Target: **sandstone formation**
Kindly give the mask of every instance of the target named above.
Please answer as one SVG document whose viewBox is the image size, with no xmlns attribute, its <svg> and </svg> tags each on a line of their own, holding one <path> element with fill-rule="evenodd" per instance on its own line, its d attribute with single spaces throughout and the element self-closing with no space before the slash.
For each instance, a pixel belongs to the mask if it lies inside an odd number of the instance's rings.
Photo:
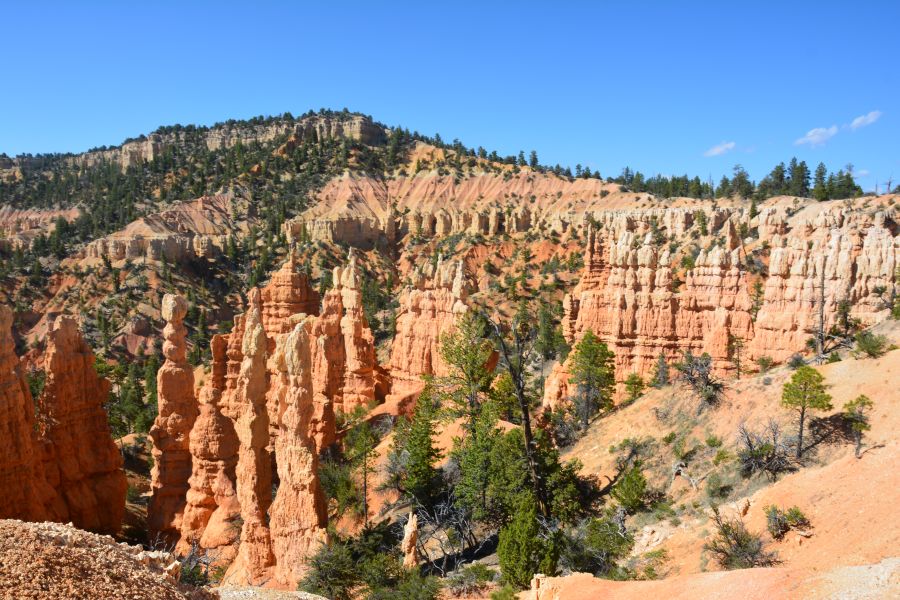
<svg viewBox="0 0 900 600">
<path fill-rule="evenodd" d="M 211 151 L 232 147 L 239 142 L 246 144 L 271 142 L 281 138 L 293 138 L 301 140 L 317 140 L 329 138 L 345 138 L 357 140 L 365 144 L 377 144 L 383 142 L 386 136 L 384 128 L 375 123 L 368 117 L 360 115 L 313 115 L 296 119 L 273 118 L 261 123 L 224 123 L 208 128 L 179 129 L 167 132 L 155 132 L 127 142 L 116 148 L 86 152 L 69 159 L 74 166 L 89 167 L 105 163 L 118 164 L 124 173 L 130 167 L 153 161 L 163 155 L 167 148 L 178 147 L 193 143 L 198 139 Z"/>
<path fill-rule="evenodd" d="M 415 512 L 411 512 L 407 521 L 404 527 L 404 535 L 401 544 L 401 552 L 404 554 L 403 563 L 404 568 L 416 568 L 419 562 L 419 558 L 417 546 L 418 536 L 418 519 Z"/>
<path fill-rule="evenodd" d="M 275 580 L 282 585 L 295 588 L 305 572 L 307 559 L 326 541 L 327 507 L 326 500 L 318 480 L 318 450 L 311 428 L 314 415 L 312 364 L 312 353 L 316 351 L 317 341 L 312 335 L 312 317 L 307 317 L 297 324 L 276 350 L 276 361 L 283 394 L 279 400 L 278 422 L 279 433 L 275 446 L 279 484 L 278 491 L 270 511 L 273 553 L 276 561 Z"/>
<path fill-rule="evenodd" d="M 243 357 L 235 386 L 235 392 L 239 400 L 235 429 L 239 444 L 236 471 L 236 488 L 242 523 L 238 555 L 226 574 L 226 580 L 232 583 L 258 584 L 267 580 L 274 561 L 267 515 L 272 496 L 272 477 L 271 462 L 266 450 L 269 434 L 269 419 L 266 407 L 267 372 L 265 367 L 267 340 L 261 321 L 260 291 L 255 287 L 249 294 L 249 308 L 245 315 L 241 351 Z"/>
<path fill-rule="evenodd" d="M 0 422 L 3 426 L 3 433 L 0 437 L 0 517 L 36 520 L 48 518 L 46 502 L 56 494 L 45 482 L 39 448 L 37 444 L 34 403 L 18 358 L 14 352 L 14 342 L 11 332 L 13 317 L 11 308 L 0 304 Z"/>
<path fill-rule="evenodd" d="M 469 309 L 465 303 L 468 291 L 466 276 L 461 262 L 446 264 L 440 261 L 432 268 L 430 264 L 423 269 L 415 269 L 410 277 L 411 283 L 401 292 L 396 320 L 396 333 L 392 345 L 390 367 L 392 382 L 389 403 L 404 404 L 408 398 L 416 396 L 423 386 L 422 375 L 447 375 L 447 369 L 440 352 L 441 337 L 454 329 L 458 318 Z"/>
<path fill-rule="evenodd" d="M 295 587 L 304 572 L 305 561 L 325 538 L 326 506 L 317 473 L 318 453 L 335 440 L 335 410 L 349 410 L 375 400 L 376 370 L 373 339 L 363 312 L 355 255 L 351 253 L 347 267 L 334 269 L 334 287 L 326 293 L 319 311 L 318 296 L 309 286 L 306 276 L 295 271 L 295 262 L 291 257 L 264 288 L 250 290 L 248 311 L 236 317 L 231 333 L 212 337 L 212 370 L 200 393 L 200 413 L 190 434 L 190 462 L 192 470 L 178 549 L 186 552 L 193 543 L 210 554 L 220 564 L 230 564 L 225 579 L 232 584 L 274 582 L 277 586 Z"/>
<path fill-rule="evenodd" d="M 63 315 L 56 320 L 48 336 L 44 366 L 46 374 L 45 385 L 38 401 L 38 411 L 41 417 L 38 432 L 46 483 L 57 493 L 50 514 L 52 520 L 70 521 L 80 528 L 107 533 L 119 532 L 124 513 L 127 484 L 122 467 L 123 459 L 111 436 L 106 412 L 103 407 L 110 392 L 110 382 L 98 376 L 94 366 L 94 354 L 82 337 L 73 318 Z"/>
<path fill-rule="evenodd" d="M 194 392 L 193 368 L 186 360 L 186 329 L 183 323 L 188 307 L 187 302 L 180 296 L 168 294 L 162 300 L 162 316 L 168 322 L 163 330 L 163 354 L 166 360 L 157 373 L 158 414 L 150 431 L 153 447 L 154 466 L 151 475 L 151 487 L 152 495 L 148 511 L 148 526 L 151 536 L 161 535 L 164 539 L 173 540 L 178 538 L 191 469 L 190 432 L 198 413 Z"/>
<path fill-rule="evenodd" d="M 742 340 L 744 348 L 743 363 L 747 365 L 762 355 L 781 362 L 803 349 L 818 327 L 819 307 L 824 303 L 825 331 L 836 324 L 838 303 L 848 302 L 851 316 L 867 326 L 885 317 L 893 290 L 900 238 L 893 236 L 886 212 L 864 213 L 834 205 L 819 208 L 813 217 L 800 214 L 791 220 L 779 221 L 778 212 L 762 212 L 757 223 L 768 230 L 766 243 L 772 246 L 761 298 L 753 298 L 753 283 L 762 279 L 747 270 L 742 244 L 734 230 L 734 219 L 713 218 L 708 225 L 712 233 L 720 232 L 721 242 L 696 256 L 694 267 L 685 271 L 683 284 L 672 277 L 676 270 L 666 247 L 656 243 L 631 215 L 617 215 L 601 229 L 589 231 L 584 260 L 584 271 L 580 283 L 564 300 L 563 334 L 574 345 L 588 329 L 606 342 L 616 355 L 616 379 L 621 382 L 632 372 L 649 379 L 660 353 L 671 363 L 679 359 L 684 351 L 708 352 L 719 375 L 734 372 L 734 350 L 729 340 Z M 567 396 L 568 375 L 564 364 L 556 366 L 546 385 L 544 403 L 552 407 Z M 682 223 L 668 219 L 658 223 Z"/>
<path fill-rule="evenodd" d="M 109 396 L 110 383 L 96 374 L 93 354 L 82 338 L 73 319 L 63 316 L 55 321 L 47 338 L 44 387 L 39 398 L 33 400 L 14 351 L 10 329 L 13 313 L 4 305 L 0 310 L 0 421 L 4 425 L 3 450 L 0 454 L 0 516 L 36 520 L 70 521 L 79 527 L 106 533 L 118 533 L 124 515 L 126 484 L 121 455 L 112 440 L 103 404 Z"/>
<path fill-rule="evenodd" d="M 173 263 L 193 258 L 215 258 L 223 252 L 230 236 L 245 232 L 246 224 L 240 223 L 233 209 L 238 200 L 232 193 L 198 198 L 194 200 L 177 204 L 161 212 L 151 214 L 133 221 L 123 229 L 107 236 L 93 241 L 85 246 L 84 255 L 88 259 L 107 258 L 112 261 L 131 259 L 166 260 Z"/>
</svg>

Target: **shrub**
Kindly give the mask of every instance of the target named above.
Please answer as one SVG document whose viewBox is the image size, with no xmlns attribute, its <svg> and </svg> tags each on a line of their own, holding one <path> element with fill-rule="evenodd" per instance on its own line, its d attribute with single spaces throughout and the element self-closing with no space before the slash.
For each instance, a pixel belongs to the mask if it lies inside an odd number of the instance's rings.
<svg viewBox="0 0 900 600">
<path fill-rule="evenodd" d="M 827 356 L 826 363 L 830 364 L 833 363 L 840 362 L 841 358 L 837 351 L 833 351 Z"/>
<path fill-rule="evenodd" d="M 727 498 L 732 489 L 732 486 L 724 481 L 718 473 L 711 473 L 706 480 L 706 488 L 707 496 L 712 500 L 721 500 Z"/>
<path fill-rule="evenodd" d="M 642 509 L 646 506 L 647 487 L 647 481 L 641 469 L 641 463 L 638 462 L 624 474 L 618 482 L 613 486 L 611 494 L 625 510 L 630 513 L 634 513 Z"/>
<path fill-rule="evenodd" d="M 739 428 L 739 446 L 737 457 L 740 464 L 740 470 L 743 477 L 750 477 L 757 473 L 765 473 L 770 480 L 774 481 L 779 473 L 785 472 L 793 469 L 788 446 L 782 438 L 780 426 L 773 419 L 763 432 L 754 432 L 742 424 Z"/>
<path fill-rule="evenodd" d="M 722 463 L 730 460 L 733 458 L 732 454 L 726 449 L 723 448 L 718 450 L 713 460 L 713 465 L 718 466 Z"/>
<path fill-rule="evenodd" d="M 716 526 L 716 535 L 704 545 L 704 549 L 711 553 L 720 566 L 727 570 L 771 566 L 777 563 L 777 555 L 765 551 L 761 537 L 747 530 L 742 520 L 737 518 L 731 520 L 722 518 L 718 507 L 713 507 L 714 519 Z"/>
<path fill-rule="evenodd" d="M 756 362 L 759 368 L 760 373 L 765 373 L 771 369 L 774 364 L 774 360 L 768 356 L 761 356 L 757 358 Z"/>
<path fill-rule="evenodd" d="M 788 366 L 792 369 L 797 369 L 802 366 L 806 364 L 804 359 L 802 355 L 797 353 L 792 355 L 788 362 Z"/>
<path fill-rule="evenodd" d="M 357 568 L 349 549 L 344 543 L 325 544 L 308 562 L 309 572 L 299 585 L 300 590 L 325 596 L 332 600 L 352 600 L 352 590 L 360 583 Z"/>
<path fill-rule="evenodd" d="M 872 358 L 877 358 L 883 355 L 888 349 L 888 339 L 882 335 L 876 335 L 869 331 L 861 331 L 856 336 L 857 350 L 862 353 Z"/>
<path fill-rule="evenodd" d="M 447 589 L 455 596 L 464 596 L 471 595 L 482 592 L 490 582 L 494 580 L 495 572 L 484 565 L 479 563 L 474 563 L 454 572 L 447 580 Z"/>
<path fill-rule="evenodd" d="M 698 413 L 704 406 L 717 404 L 724 389 L 724 384 L 712 375 L 712 358 L 707 352 L 699 356 L 695 356 L 687 350 L 682 362 L 675 366 L 681 372 L 684 379 L 698 396 L 701 402 L 698 408 Z"/>
<path fill-rule="evenodd" d="M 422 575 L 418 569 L 404 571 L 400 578 L 393 585 L 372 589 L 367 597 L 367 600 L 438 600 L 442 585 L 438 577 Z"/>
<path fill-rule="evenodd" d="M 723 442 L 721 439 L 716 436 L 711 434 L 707 437 L 706 442 L 707 446 L 711 448 L 718 448 L 722 446 Z"/>
<path fill-rule="evenodd" d="M 811 524 L 808 519 L 802 511 L 796 506 L 791 507 L 787 511 L 783 511 L 776 506 L 771 505 L 764 508 L 767 519 L 767 529 L 774 539 L 781 540 L 790 529 L 800 527 L 807 527 Z"/>
<path fill-rule="evenodd" d="M 626 556 L 633 546 L 633 539 L 624 526 L 625 513 L 621 509 L 616 513 L 608 513 L 603 517 L 587 519 L 563 534 L 560 549 L 559 565 L 563 572 L 588 572 L 598 576 L 606 576 L 616 568 L 616 561 Z"/>
<path fill-rule="evenodd" d="M 676 436 L 676 432 L 672 431 L 663 437 L 662 440 L 666 445 L 670 444 L 675 440 Z"/>
<path fill-rule="evenodd" d="M 490 600 L 517 600 L 517 590 L 508 584 L 491 593 Z"/>
</svg>

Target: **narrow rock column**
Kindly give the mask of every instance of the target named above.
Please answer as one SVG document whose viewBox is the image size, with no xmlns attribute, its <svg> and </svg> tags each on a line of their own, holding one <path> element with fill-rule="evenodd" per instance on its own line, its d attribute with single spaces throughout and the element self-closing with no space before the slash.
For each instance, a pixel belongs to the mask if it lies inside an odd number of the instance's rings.
<svg viewBox="0 0 900 600">
<path fill-rule="evenodd" d="M 154 466 L 151 475 L 152 496 L 148 512 L 148 527 L 151 538 L 161 537 L 169 542 L 178 540 L 191 472 L 190 432 L 199 412 L 194 393 L 194 379 L 192 366 L 186 361 L 186 329 L 183 322 L 188 306 L 183 297 L 167 293 L 162 300 L 162 317 L 168 322 L 163 330 L 163 352 L 165 360 L 157 375 L 158 402 L 158 414 L 150 431 L 153 447 Z"/>
<path fill-rule="evenodd" d="M 283 339 L 276 350 L 275 361 L 279 376 L 286 389 L 279 416 L 279 433 L 274 447 L 278 460 L 279 488 L 271 510 L 271 530 L 273 550 L 277 561 L 275 580 L 294 590 L 305 572 L 307 559 L 326 541 L 327 505 L 318 477 L 318 459 L 316 445 L 311 430 L 314 409 L 311 354 L 317 343 L 315 337 L 310 335 L 312 316 L 297 324 L 291 333 Z"/>
<path fill-rule="evenodd" d="M 266 448 L 269 440 L 269 420 L 266 405 L 267 380 L 266 361 L 267 338 L 261 322 L 261 302 L 259 288 L 253 288 L 250 293 L 242 346 L 243 357 L 236 385 L 236 391 L 241 400 L 240 411 L 235 428 L 240 442 L 236 472 L 237 480 L 237 493 L 243 521 L 237 558 L 226 573 L 225 582 L 258 585 L 268 580 L 274 563 L 267 513 L 271 503 L 272 483 L 271 462 Z"/>
<path fill-rule="evenodd" d="M 404 555 L 403 566 L 407 568 L 414 568 L 418 566 L 419 558 L 417 547 L 418 531 L 418 520 L 415 512 L 411 512 L 404 528 L 404 535 L 401 546 L 401 551 Z"/>
</svg>

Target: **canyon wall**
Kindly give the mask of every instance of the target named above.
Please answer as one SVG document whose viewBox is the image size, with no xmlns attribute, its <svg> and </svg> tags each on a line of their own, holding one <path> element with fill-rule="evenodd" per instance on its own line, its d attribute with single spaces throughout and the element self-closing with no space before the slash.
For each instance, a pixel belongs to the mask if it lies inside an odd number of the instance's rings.
<svg viewBox="0 0 900 600">
<path fill-rule="evenodd" d="M 69 158 L 71 164 L 81 167 L 92 167 L 106 162 L 119 165 L 123 172 L 130 167 L 153 161 L 161 156 L 169 148 L 201 143 L 210 151 L 233 147 L 237 144 L 267 143 L 282 138 L 294 138 L 300 140 L 316 140 L 330 138 L 344 138 L 353 139 L 369 145 L 382 144 L 386 138 L 386 130 L 365 116 L 336 114 L 332 116 L 314 115 L 294 120 L 290 119 L 274 118 L 262 123 L 223 123 L 210 128 L 194 127 L 165 132 L 155 132 L 137 139 L 128 141 L 117 147 L 86 152 Z"/>
<path fill-rule="evenodd" d="M 684 282 L 675 280 L 678 270 L 666 245 L 657 243 L 651 232 L 644 232 L 637 215 L 612 215 L 589 232 L 581 282 L 564 300 L 563 334 L 574 345 L 587 330 L 595 332 L 616 354 L 616 378 L 620 383 L 632 372 L 649 380 L 661 353 L 671 365 L 687 351 L 709 353 L 719 376 L 735 373 L 734 339 L 743 343 L 742 368 L 749 368 L 753 360 L 765 355 L 780 363 L 803 349 L 818 327 L 818 310 L 824 299 L 825 331 L 837 323 L 839 302 L 847 302 L 851 317 L 868 326 L 888 316 L 888 298 L 895 294 L 894 282 L 900 239 L 891 232 L 895 227 L 892 210 L 854 210 L 836 203 L 818 207 L 809 215 L 799 212 L 792 220 L 786 211 L 764 211 L 753 221 L 768 248 L 768 266 L 753 274 L 747 269 L 745 247 L 735 232 L 735 217 L 723 215 L 707 224 L 714 244 L 698 254 L 692 267 L 683 271 Z M 556 365 L 545 389 L 544 403 L 552 407 L 568 395 L 568 376 L 565 365 Z M 655 220 L 661 223 L 692 227 L 678 217 Z M 754 291 L 756 281 L 762 286 L 760 295 Z"/>
</svg>

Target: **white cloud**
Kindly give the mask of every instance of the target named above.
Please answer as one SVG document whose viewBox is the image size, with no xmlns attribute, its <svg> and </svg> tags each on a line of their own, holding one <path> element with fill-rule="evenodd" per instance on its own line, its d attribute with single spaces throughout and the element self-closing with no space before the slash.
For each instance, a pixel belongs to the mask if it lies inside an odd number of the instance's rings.
<svg viewBox="0 0 900 600">
<path fill-rule="evenodd" d="M 732 141 L 728 142 L 723 142 L 717 145 L 716 145 L 704 152 L 704 156 L 708 157 L 719 156 L 724 154 L 734 149 L 736 145 L 736 143 Z"/>
<path fill-rule="evenodd" d="M 799 145 L 808 144 L 813 147 L 821 145 L 837 134 L 838 128 L 835 124 L 830 127 L 826 128 L 823 127 L 815 128 L 807 132 L 806 135 L 796 140 L 794 145 Z"/>
<path fill-rule="evenodd" d="M 850 129 L 855 131 L 856 130 L 874 123 L 879 119 L 882 114 L 881 111 L 875 110 L 864 115 L 856 117 L 849 125 Z"/>
</svg>

